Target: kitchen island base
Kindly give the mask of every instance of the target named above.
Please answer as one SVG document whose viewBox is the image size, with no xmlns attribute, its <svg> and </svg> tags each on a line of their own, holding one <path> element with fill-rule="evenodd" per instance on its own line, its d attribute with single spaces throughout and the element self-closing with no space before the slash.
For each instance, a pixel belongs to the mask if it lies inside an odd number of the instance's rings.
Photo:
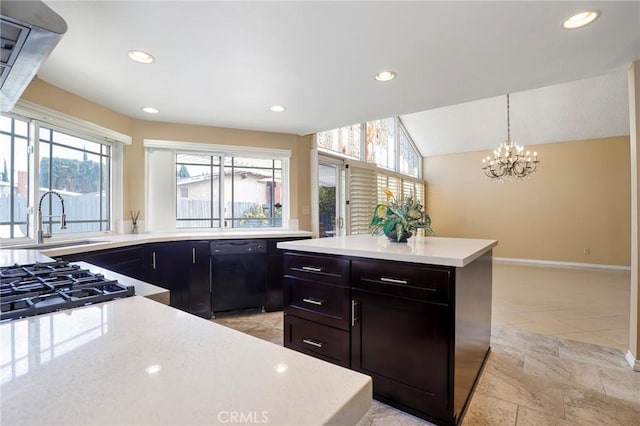
<svg viewBox="0 0 640 426">
<path fill-rule="evenodd" d="M 492 249 L 494 242 L 489 242 L 474 256 L 467 256 L 463 266 L 366 258 L 357 256 L 311 254 L 299 251 L 285 253 L 285 346 L 372 376 L 374 398 L 412 414 L 440 425 L 457 425 L 461 422 L 490 349 L 491 319 Z M 346 288 L 350 297 L 343 301 Z M 436 243 L 438 239 L 429 239 L 429 243 Z M 298 244 L 293 249 L 298 250 L 302 245 Z M 344 348 L 345 338 L 349 345 Z"/>
</svg>

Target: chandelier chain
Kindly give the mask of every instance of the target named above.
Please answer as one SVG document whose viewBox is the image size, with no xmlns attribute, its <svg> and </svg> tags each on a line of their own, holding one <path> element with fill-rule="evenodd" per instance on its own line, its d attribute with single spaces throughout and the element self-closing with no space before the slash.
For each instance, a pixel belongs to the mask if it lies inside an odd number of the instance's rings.
<svg viewBox="0 0 640 426">
<path fill-rule="evenodd" d="M 510 109 L 509 94 L 507 94 L 507 141 L 510 142 L 511 142 L 510 135 Z"/>
</svg>

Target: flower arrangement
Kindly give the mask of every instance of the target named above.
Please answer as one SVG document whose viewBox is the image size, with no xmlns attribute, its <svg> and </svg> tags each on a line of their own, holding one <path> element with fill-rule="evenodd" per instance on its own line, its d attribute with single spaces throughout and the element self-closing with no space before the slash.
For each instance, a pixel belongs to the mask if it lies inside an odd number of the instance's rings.
<svg viewBox="0 0 640 426">
<path fill-rule="evenodd" d="M 413 234 L 418 229 L 425 229 L 429 235 L 435 234 L 431 228 L 431 221 L 429 216 L 423 212 L 423 207 L 420 202 L 414 199 L 413 194 L 407 197 L 403 196 L 398 200 L 387 187 L 384 191 L 387 198 L 386 202 L 378 204 L 375 209 L 370 225 L 371 230 L 373 235 L 379 235 L 384 233 L 391 241 L 400 242 L 406 242 Z"/>
</svg>

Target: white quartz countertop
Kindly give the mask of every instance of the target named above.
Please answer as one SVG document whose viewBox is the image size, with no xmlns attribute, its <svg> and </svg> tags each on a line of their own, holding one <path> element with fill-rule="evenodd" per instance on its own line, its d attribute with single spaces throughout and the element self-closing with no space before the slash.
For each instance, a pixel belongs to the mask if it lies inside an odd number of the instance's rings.
<svg viewBox="0 0 640 426">
<path fill-rule="evenodd" d="M 464 267 L 497 245 L 497 240 L 459 238 L 427 237 L 416 236 L 409 239 L 407 243 L 390 242 L 385 236 L 375 237 L 367 234 L 284 242 L 278 243 L 277 247 L 283 249 L 307 252 L 349 256 L 438 265 L 460 267 Z"/>
<path fill-rule="evenodd" d="M 148 243 L 178 241 L 191 241 L 215 239 L 277 238 L 300 237 L 312 237 L 313 233 L 308 231 L 254 228 L 245 229 L 228 229 L 197 232 L 192 231 L 178 232 L 130 234 L 108 234 L 87 238 L 76 238 L 66 239 L 60 236 L 52 240 L 48 240 L 43 244 L 36 248 L 41 253 L 51 257 L 116 248 Z M 19 245 L 12 245 L 2 242 L 0 253 L 0 260 L 4 249 L 21 249 Z M 25 245 L 31 247 L 30 243 Z"/>
<path fill-rule="evenodd" d="M 38 250 L 0 250 L 0 266 L 9 266 L 17 264 L 32 264 L 38 262 L 49 262 L 53 260 L 47 256 L 43 254 Z"/>
<path fill-rule="evenodd" d="M 255 424 L 286 425 L 355 424 L 367 411 L 371 403 L 372 383 L 368 376 L 321 361 L 138 296 L 0 324 L 1 355 L 0 414 L 4 425 L 78 425 L 82 424 L 143 425 Z"/>
</svg>

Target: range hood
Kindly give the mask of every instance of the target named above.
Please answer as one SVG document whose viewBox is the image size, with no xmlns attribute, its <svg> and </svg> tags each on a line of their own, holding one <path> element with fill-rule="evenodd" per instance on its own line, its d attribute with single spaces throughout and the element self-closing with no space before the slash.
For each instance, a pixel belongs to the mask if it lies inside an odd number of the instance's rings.
<svg viewBox="0 0 640 426">
<path fill-rule="evenodd" d="M 11 110 L 28 85 L 34 77 L 40 67 L 67 30 L 66 22 L 57 14 L 41 1 L 13 1 L 1 0 L 0 5 L 1 14 L 0 19 L 1 52 L 0 75 L 0 111 L 5 112 Z"/>
</svg>

